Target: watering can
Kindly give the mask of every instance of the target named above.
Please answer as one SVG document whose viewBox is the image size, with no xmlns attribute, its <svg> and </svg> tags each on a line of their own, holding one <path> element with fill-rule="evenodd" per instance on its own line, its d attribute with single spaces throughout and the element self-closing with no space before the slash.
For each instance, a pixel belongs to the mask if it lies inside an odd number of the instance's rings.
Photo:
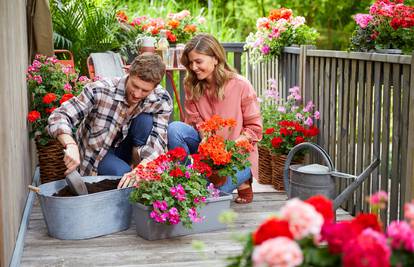
<svg viewBox="0 0 414 267">
<path fill-rule="evenodd" d="M 335 170 L 332 160 L 324 149 L 315 143 L 305 142 L 294 146 L 289 153 L 285 162 L 284 171 L 284 185 L 289 199 L 290 198 L 298 197 L 301 199 L 305 199 L 318 194 L 324 195 L 334 201 L 334 211 L 345 201 L 350 197 L 353 193 L 378 166 L 381 160 L 376 159 L 358 176 L 348 174 L 339 172 Z M 295 165 L 289 166 L 295 154 L 299 151 L 306 148 L 309 148 L 319 153 L 327 166 L 317 164 L 307 165 Z M 354 181 L 338 195 L 335 197 L 335 177 L 350 179 L 354 179 Z M 289 180 L 289 169 L 291 175 Z"/>
</svg>

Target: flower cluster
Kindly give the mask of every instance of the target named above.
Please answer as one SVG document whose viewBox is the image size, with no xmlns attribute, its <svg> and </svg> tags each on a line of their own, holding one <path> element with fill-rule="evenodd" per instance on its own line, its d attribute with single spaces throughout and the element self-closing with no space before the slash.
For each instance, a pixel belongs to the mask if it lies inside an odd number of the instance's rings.
<svg viewBox="0 0 414 267">
<path fill-rule="evenodd" d="M 289 200 L 276 217 L 269 218 L 265 221 L 248 237 L 242 254 L 231 258 L 231 266 L 324 266 L 328 267 L 333 266 L 357 267 L 370 266 L 382 267 L 395 266 L 414 266 L 414 229 L 412 224 L 414 217 L 412 213 L 406 212 L 404 221 L 393 221 L 385 231 L 377 215 L 370 213 L 361 213 L 349 221 L 334 222 L 332 202 L 323 196 L 314 196 L 305 201 L 295 199 Z M 383 197 L 385 192 L 381 192 L 373 197 L 381 200 L 377 203 L 386 201 Z M 404 206 L 407 211 L 414 208 L 414 203 L 409 203 Z"/>
<path fill-rule="evenodd" d="M 166 30 L 168 43 L 184 43 L 193 37 L 193 35 L 201 29 L 207 20 L 202 16 L 193 17 L 188 10 L 183 10 L 177 13 L 169 13 L 166 18 L 152 18 L 145 16 L 136 17 L 131 20 L 130 21 L 124 11 L 117 11 L 117 17 L 123 28 L 127 31 L 133 32 L 135 38 L 145 36 L 152 36 L 159 39 L 161 30 Z"/>
<path fill-rule="evenodd" d="M 237 184 L 236 179 L 236 173 L 251 165 L 248 160 L 249 154 L 253 149 L 252 144 L 246 140 L 232 141 L 234 140 L 227 140 L 220 135 L 220 131 L 224 130 L 225 127 L 234 127 L 236 123 L 233 119 L 224 119 L 215 114 L 208 120 L 202 123 L 198 126 L 198 130 L 202 132 L 204 136 L 204 139 L 199 146 L 198 151 L 201 157 L 201 160 L 210 166 L 217 175 L 221 177 L 232 177 L 234 184 Z"/>
<path fill-rule="evenodd" d="M 150 162 L 145 166 L 139 165 L 134 170 L 132 174 L 136 180 L 135 187 L 130 196 L 130 201 L 140 203 L 144 205 L 151 206 L 153 209 L 150 214 L 151 218 L 158 223 L 164 223 L 173 225 L 181 222 L 185 227 L 191 227 L 192 223 L 197 223 L 203 220 L 199 213 L 199 209 L 205 204 L 208 197 L 218 197 L 218 190 L 211 184 L 207 185 L 206 176 L 211 175 L 211 170 L 209 166 L 201 161 L 197 155 L 193 155 L 188 159 L 192 161 L 187 167 L 183 162 L 186 156 L 186 151 L 182 148 L 177 148 L 159 156 L 157 159 Z"/>
<path fill-rule="evenodd" d="M 46 130 L 47 120 L 50 114 L 63 103 L 79 93 L 85 84 L 91 81 L 85 76 L 78 77 L 78 76 L 71 67 L 60 64 L 55 57 L 48 57 L 41 55 L 36 55 L 34 60 L 27 70 L 26 76 L 28 88 L 31 94 L 30 110 L 27 116 L 28 121 L 31 125 L 30 136 L 35 138 L 42 145 L 47 144 L 50 138 Z"/>
<path fill-rule="evenodd" d="M 305 107 L 301 106 L 300 103 L 302 99 L 299 87 L 294 87 L 289 89 L 290 94 L 286 100 L 281 99 L 276 89 L 276 81 L 270 78 L 270 89 L 265 92 L 265 100 L 262 100 L 261 110 L 263 118 L 264 132 L 263 139 L 260 144 L 270 148 L 273 152 L 283 154 L 288 154 L 292 147 L 303 142 L 309 141 L 315 136 L 319 135 L 319 129 L 315 126 L 314 121 L 320 119 L 320 113 L 317 111 L 313 111 L 314 105 L 310 100 Z"/>
<path fill-rule="evenodd" d="M 245 49 L 249 49 L 251 56 L 253 62 L 258 62 L 281 54 L 283 47 L 292 45 L 293 44 L 299 45 L 304 44 L 314 44 L 318 35 L 316 30 L 305 25 L 305 18 L 300 16 L 293 16 L 292 10 L 284 8 L 271 10 L 269 16 L 257 19 L 256 25 L 257 31 L 254 33 L 250 33 L 246 40 Z"/>
<path fill-rule="evenodd" d="M 404 0 L 378 0 L 370 7 L 369 14 L 356 14 L 354 17 L 357 27 L 351 39 L 351 49 L 358 51 L 369 51 L 375 49 L 401 49 L 406 52 L 411 52 L 414 48 L 414 7 L 404 5 Z"/>
</svg>

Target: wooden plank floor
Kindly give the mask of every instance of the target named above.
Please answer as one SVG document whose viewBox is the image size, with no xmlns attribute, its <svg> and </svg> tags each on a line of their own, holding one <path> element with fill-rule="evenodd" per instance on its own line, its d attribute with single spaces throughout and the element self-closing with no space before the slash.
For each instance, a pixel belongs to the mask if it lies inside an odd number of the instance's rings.
<svg viewBox="0 0 414 267">
<path fill-rule="evenodd" d="M 55 239 L 48 236 L 38 200 L 33 208 L 25 240 L 25 244 L 20 266 L 149 266 L 160 266 L 195 266 L 199 267 L 210 266 L 218 267 L 226 265 L 225 257 L 237 254 L 241 251 L 241 244 L 234 240 L 234 233 L 246 233 L 254 229 L 268 216 L 277 212 L 286 200 L 286 194 L 275 192 L 256 192 L 253 204 L 239 205 L 232 202 L 231 207 L 238 215 L 234 228 L 225 230 L 174 238 L 166 240 L 148 241 L 136 236 L 134 222 L 128 230 L 114 234 L 87 240 L 72 241 Z M 205 249 L 201 251 L 195 249 L 192 244 L 193 241 L 201 241 L 205 243 Z M 338 220 L 342 220 L 352 218 L 343 211 L 337 211 Z"/>
</svg>

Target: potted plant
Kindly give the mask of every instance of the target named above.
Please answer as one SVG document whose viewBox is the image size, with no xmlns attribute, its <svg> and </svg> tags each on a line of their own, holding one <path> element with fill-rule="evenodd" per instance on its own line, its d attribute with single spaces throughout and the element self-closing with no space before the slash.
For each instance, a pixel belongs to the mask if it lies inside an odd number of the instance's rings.
<svg viewBox="0 0 414 267">
<path fill-rule="evenodd" d="M 212 169 L 212 174 L 208 179 L 217 187 L 221 186 L 226 182 L 227 177 L 231 177 L 233 184 L 237 184 L 237 180 L 236 175 L 237 171 L 241 171 L 251 165 L 248 159 L 250 153 L 253 149 L 252 144 L 246 140 L 239 141 L 227 140 L 217 133 L 224 130 L 227 127 L 233 127 L 236 123 L 234 119 L 224 119 L 217 115 L 214 115 L 208 120 L 200 124 L 197 128 L 204 134 L 204 140 L 199 146 L 198 151 L 201 157 L 200 160 L 209 165 Z"/>
<path fill-rule="evenodd" d="M 66 169 L 62 161 L 63 155 L 63 149 L 58 141 L 51 138 L 46 129 L 48 117 L 54 110 L 66 101 L 79 93 L 84 85 L 90 80 L 84 76 L 80 77 L 69 67 L 60 64 L 55 57 L 49 57 L 37 54 L 32 64 L 28 67 L 26 76 L 28 89 L 30 93 L 30 106 L 27 118 L 30 125 L 30 137 L 35 140 L 38 153 L 41 178 L 42 183 L 64 178 L 63 174 Z"/>
<path fill-rule="evenodd" d="M 271 10 L 268 17 L 264 17 L 257 19 L 256 25 L 257 31 L 248 35 L 246 42 L 245 49 L 249 50 L 250 55 L 249 55 L 252 62 L 260 62 L 279 56 L 285 46 L 308 44 L 315 44 L 318 34 L 316 30 L 310 27 L 305 24 L 305 18 L 300 16 L 293 16 L 293 13 L 291 9 L 282 8 Z"/>
<path fill-rule="evenodd" d="M 226 226 L 218 222 L 218 216 L 221 211 L 229 208 L 231 195 L 220 193 L 212 184 L 208 184 L 206 177 L 211 174 L 211 168 L 196 156 L 190 156 L 185 160 L 186 151 L 182 148 L 176 148 L 150 162 L 145 166 L 139 165 L 132 174 L 136 180 L 133 190 L 130 195 L 130 201 L 134 203 L 133 208 L 137 234 L 145 239 L 152 240 L 220 229 Z"/>
<path fill-rule="evenodd" d="M 314 196 L 305 201 L 294 199 L 289 200 L 276 216 L 266 220 L 252 233 L 245 238 L 245 245 L 241 254 L 230 258 L 229 267 L 264 266 L 322 266 L 326 267 L 341 266 L 347 267 L 372 266 L 388 267 L 393 266 L 413 266 L 414 262 L 414 203 L 404 204 L 405 220 L 391 222 L 385 230 L 378 216 L 378 211 L 382 208 L 386 207 L 388 196 L 386 192 L 380 191 L 370 197 L 368 201 L 371 207 L 372 213 L 361 213 L 349 221 L 334 222 L 333 206 L 331 200 L 321 196 Z"/>
<path fill-rule="evenodd" d="M 269 160 L 259 160 L 259 180 L 263 183 L 271 183 L 278 190 L 284 190 L 283 179 L 283 168 L 288 153 L 294 146 L 303 142 L 307 142 L 319 134 L 319 130 L 315 125 L 314 121 L 319 120 L 320 116 L 319 112 L 314 110 L 314 105 L 311 100 L 305 106 L 301 105 L 302 98 L 299 87 L 293 87 L 289 89 L 290 94 L 286 100 L 281 99 L 275 89 L 277 84 L 274 80 L 270 80 L 271 85 L 269 90 L 266 91 L 266 96 L 261 106 L 264 126 L 263 139 L 259 142 L 260 151 L 270 153 L 262 158 Z M 301 158 L 295 158 L 293 163 L 298 163 L 303 160 L 303 153 Z M 271 171 L 262 171 L 268 169 L 271 165 Z"/>
<path fill-rule="evenodd" d="M 389 0 L 377 0 L 370 8 L 369 14 L 356 14 L 354 17 L 357 27 L 351 38 L 350 49 L 354 51 L 363 51 L 361 52 L 375 51 L 383 53 L 394 53 L 401 54 L 402 52 L 407 53 L 411 53 L 414 48 L 414 7 L 404 5 L 404 1 L 398 0 L 393 1 Z"/>
</svg>

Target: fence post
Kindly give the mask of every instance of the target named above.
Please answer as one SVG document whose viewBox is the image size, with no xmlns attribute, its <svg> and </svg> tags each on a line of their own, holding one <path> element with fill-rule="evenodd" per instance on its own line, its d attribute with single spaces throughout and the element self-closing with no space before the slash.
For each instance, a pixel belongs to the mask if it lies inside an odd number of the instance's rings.
<svg viewBox="0 0 414 267">
<path fill-rule="evenodd" d="M 407 169 L 406 177 L 401 177 L 406 180 L 406 185 L 404 189 L 405 191 L 404 197 L 405 196 L 404 202 L 410 202 L 414 197 L 414 149 L 414 96 L 414 52 L 411 56 L 411 63 L 410 84 L 409 101 L 408 108 L 409 106 L 408 129 L 408 147 L 407 152 L 406 171 Z"/>
<path fill-rule="evenodd" d="M 310 74 L 308 65 L 307 54 L 307 50 L 315 48 L 315 46 L 311 45 L 302 45 L 300 46 L 299 67 L 299 88 L 301 89 L 301 93 L 303 97 L 303 103 L 307 103 L 311 98 L 311 94 L 309 86 L 309 76 Z"/>
</svg>

